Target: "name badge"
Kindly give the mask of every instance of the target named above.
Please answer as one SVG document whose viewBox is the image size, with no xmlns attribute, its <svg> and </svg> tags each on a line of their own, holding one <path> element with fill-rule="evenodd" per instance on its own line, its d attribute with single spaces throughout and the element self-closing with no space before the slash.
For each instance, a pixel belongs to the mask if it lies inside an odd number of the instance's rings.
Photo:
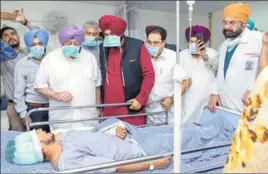
<svg viewBox="0 0 268 174">
<path fill-rule="evenodd" d="M 246 61 L 245 68 L 246 71 L 250 71 L 253 70 L 254 64 L 254 62 L 252 61 Z"/>
</svg>

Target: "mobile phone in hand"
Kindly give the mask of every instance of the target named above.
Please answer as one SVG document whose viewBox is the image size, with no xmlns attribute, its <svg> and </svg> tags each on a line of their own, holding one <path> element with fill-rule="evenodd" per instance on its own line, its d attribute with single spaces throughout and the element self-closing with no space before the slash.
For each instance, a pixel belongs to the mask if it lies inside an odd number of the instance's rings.
<svg viewBox="0 0 268 174">
<path fill-rule="evenodd" d="M 195 37 L 196 37 L 198 41 L 203 41 L 204 42 L 203 36 L 201 32 L 196 34 L 195 33 Z M 202 47 L 204 45 L 202 44 L 200 47 Z M 200 49 L 202 50 L 206 49 L 204 48 Z"/>
</svg>

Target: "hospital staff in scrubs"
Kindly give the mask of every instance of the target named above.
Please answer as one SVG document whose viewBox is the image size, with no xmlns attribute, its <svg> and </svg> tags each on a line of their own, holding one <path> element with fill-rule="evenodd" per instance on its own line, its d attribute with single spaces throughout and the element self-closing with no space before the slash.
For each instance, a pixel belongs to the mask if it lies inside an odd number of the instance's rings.
<svg viewBox="0 0 268 174">
<path fill-rule="evenodd" d="M 216 112 L 216 106 L 221 105 L 222 107 L 241 112 L 243 111 L 244 104 L 247 99 L 257 75 L 258 69 L 258 64 L 261 51 L 263 43 L 262 42 L 263 33 L 256 31 L 251 31 L 246 27 L 246 23 L 251 13 L 251 10 L 248 4 L 242 3 L 233 3 L 225 7 L 223 11 L 223 19 L 222 23 L 223 27 L 223 33 L 226 39 L 222 44 L 219 51 L 219 58 L 218 71 L 213 91 L 211 95 L 208 107 L 212 112 Z"/>
<path fill-rule="evenodd" d="M 210 33 L 209 29 L 203 26 L 196 25 L 192 26 L 191 37 L 189 35 L 190 31 L 190 27 L 185 30 L 185 35 L 187 40 L 189 41 L 188 48 L 180 52 L 180 64 L 183 69 L 187 72 L 187 76 L 192 79 L 192 84 L 186 92 L 182 97 L 182 123 L 189 122 L 198 122 L 203 111 L 203 109 L 207 104 L 209 100 L 210 95 L 212 91 L 212 86 L 214 82 L 218 61 L 218 56 L 217 52 L 213 49 L 206 46 L 206 45 L 210 38 Z"/>
<path fill-rule="evenodd" d="M 146 32 L 147 36 L 146 44 L 145 44 L 148 51 L 151 56 L 151 58 L 155 73 L 155 81 L 153 89 L 152 89 L 148 98 L 148 103 L 153 103 L 146 107 L 146 112 L 158 112 L 163 110 L 167 111 L 168 116 L 166 120 L 166 116 L 165 113 L 163 114 L 148 115 L 146 120 L 147 124 L 159 124 L 164 123 L 168 121 L 169 126 L 173 124 L 174 109 L 173 105 L 174 101 L 174 88 L 173 73 L 173 69 L 176 63 L 176 52 L 172 50 L 165 48 L 167 33 L 165 29 L 159 26 L 154 26 Z M 182 93 L 184 93 L 186 89 L 182 87 L 183 89 Z M 159 101 L 157 104 L 152 102 Z M 187 85 L 184 82 L 183 85 Z"/>
<path fill-rule="evenodd" d="M 41 94 L 49 97 L 49 103 L 50 107 L 70 106 L 93 105 L 100 102 L 100 90 L 101 80 L 100 71 L 96 59 L 93 54 L 81 48 L 81 45 L 84 40 L 84 31 L 79 29 L 74 25 L 66 25 L 59 33 L 58 37 L 62 47 L 55 50 L 46 55 L 46 56 L 41 63 L 39 70 L 36 76 L 35 85 L 35 90 Z M 73 120 L 95 118 L 98 116 L 95 108 L 87 108 L 83 109 L 63 110 L 49 110 L 49 121 L 62 120 Z M 77 122 L 60 124 L 53 124 L 49 127 L 52 132 L 59 131 L 65 131 L 69 129 L 91 129 L 99 122 L 91 121 L 81 121 Z"/>
</svg>

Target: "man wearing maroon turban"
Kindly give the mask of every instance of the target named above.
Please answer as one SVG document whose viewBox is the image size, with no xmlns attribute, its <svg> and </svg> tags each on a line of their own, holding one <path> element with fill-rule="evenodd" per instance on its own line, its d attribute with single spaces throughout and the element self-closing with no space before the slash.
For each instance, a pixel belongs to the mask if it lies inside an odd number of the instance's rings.
<svg viewBox="0 0 268 174">
<path fill-rule="evenodd" d="M 168 49 L 172 50 L 176 52 L 176 48 L 177 50 L 176 45 L 172 44 L 170 44 L 166 43 L 164 47 Z M 156 25 L 148 25 L 145 29 L 145 32 L 147 35 L 150 30 L 151 29 Z"/>
<path fill-rule="evenodd" d="M 196 25 L 192 26 L 191 37 L 190 34 L 190 28 L 186 28 L 185 33 L 186 39 L 189 43 L 188 48 L 180 52 L 180 64 L 183 69 L 187 72 L 188 76 L 192 78 L 192 83 L 189 89 L 186 93 L 182 98 L 182 123 L 189 122 L 198 122 L 205 106 L 206 106 L 213 88 L 211 87 L 214 83 L 215 77 L 215 72 L 217 68 L 218 60 L 217 52 L 213 49 L 204 45 L 210 40 L 210 33 L 209 29 L 203 26 Z"/>
<path fill-rule="evenodd" d="M 59 33 L 58 37 L 62 47 L 55 50 L 47 54 L 45 58 L 41 62 L 39 70 L 36 76 L 34 87 L 36 91 L 41 94 L 49 97 L 49 107 L 70 106 L 93 105 L 100 102 L 100 93 L 101 77 L 96 58 L 89 52 L 81 48 L 81 45 L 84 39 L 84 31 L 79 29 L 74 25 L 66 25 Z M 95 108 L 88 108 L 84 109 L 62 110 L 57 111 L 53 110 L 49 110 L 49 121 L 62 120 L 72 120 L 87 119 L 97 117 L 97 113 Z M 66 131 L 70 129 L 90 129 L 94 127 L 97 122 L 88 122 L 83 121 L 74 123 L 56 124 L 50 125 L 51 132 Z"/>
<path fill-rule="evenodd" d="M 104 104 L 115 103 L 123 103 L 130 102 L 132 106 L 112 107 L 105 107 L 103 111 L 104 116 L 112 116 L 130 114 L 135 114 L 143 112 L 148 96 L 154 84 L 155 76 L 154 71 L 150 57 L 145 47 L 144 43 L 140 40 L 124 36 L 124 34 L 127 24 L 125 20 L 111 15 L 105 15 L 99 19 L 99 26 L 105 36 L 103 43 L 100 46 L 100 61 L 102 77 L 102 99 Z M 121 119 L 133 125 L 144 125 L 146 121 L 145 117 L 134 117 L 128 118 Z"/>
</svg>

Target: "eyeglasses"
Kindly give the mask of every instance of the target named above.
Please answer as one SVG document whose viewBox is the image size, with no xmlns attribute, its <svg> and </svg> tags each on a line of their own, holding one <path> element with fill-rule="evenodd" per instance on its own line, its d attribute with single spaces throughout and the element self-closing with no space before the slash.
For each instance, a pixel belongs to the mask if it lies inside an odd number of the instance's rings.
<svg viewBox="0 0 268 174">
<path fill-rule="evenodd" d="M 224 20 L 221 22 L 223 26 L 230 25 L 230 26 L 234 26 L 240 22 L 236 21 L 232 20 L 234 21 L 228 21 Z"/>
<path fill-rule="evenodd" d="M 144 42 L 151 46 L 162 46 L 163 42 L 155 41 L 151 41 L 147 40 Z"/>
</svg>

